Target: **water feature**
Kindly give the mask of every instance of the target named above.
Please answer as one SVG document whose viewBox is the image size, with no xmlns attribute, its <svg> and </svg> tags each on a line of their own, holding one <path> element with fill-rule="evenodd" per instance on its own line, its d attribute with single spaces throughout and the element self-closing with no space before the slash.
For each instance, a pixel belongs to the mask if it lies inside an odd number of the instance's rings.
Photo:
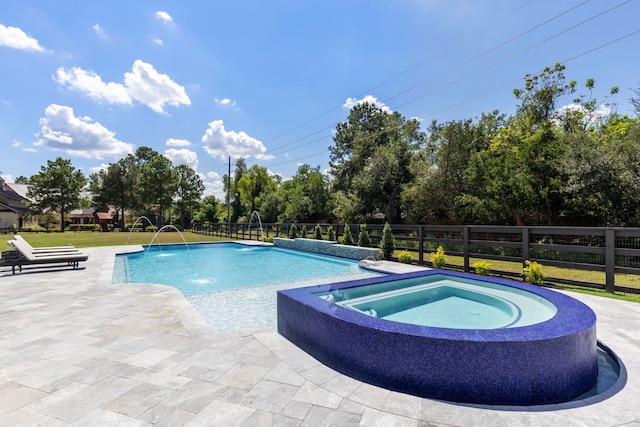
<svg viewBox="0 0 640 427">
<path fill-rule="evenodd" d="M 251 236 L 251 232 L 250 231 L 251 227 L 251 223 L 254 217 L 254 215 L 256 215 L 259 223 L 260 231 L 259 241 L 264 241 L 264 236 L 262 224 L 261 219 L 259 213 L 255 210 L 254 210 L 251 215 L 249 221 L 248 230 L 249 236 Z"/>
<path fill-rule="evenodd" d="M 164 225 L 157 231 L 156 232 L 150 242 L 145 251 L 145 257 L 150 248 L 160 233 L 166 229 L 172 229 L 178 233 L 187 249 L 188 250 L 189 250 L 189 246 L 186 240 L 183 235 L 178 228 L 173 225 Z"/>
<path fill-rule="evenodd" d="M 148 217 L 144 216 L 139 216 L 134 222 L 129 232 L 129 236 L 128 234 L 126 245 L 130 244 L 129 243 L 129 240 L 131 236 L 131 233 L 134 231 L 135 227 L 138 223 L 140 221 L 143 219 L 145 219 L 153 229 L 155 233 L 156 230 L 155 227 Z"/>
</svg>

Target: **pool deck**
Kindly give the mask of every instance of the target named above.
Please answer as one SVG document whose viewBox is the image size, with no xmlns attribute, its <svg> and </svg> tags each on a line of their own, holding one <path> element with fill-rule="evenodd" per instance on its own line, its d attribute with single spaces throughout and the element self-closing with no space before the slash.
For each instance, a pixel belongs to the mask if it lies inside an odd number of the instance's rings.
<svg viewBox="0 0 640 427">
<path fill-rule="evenodd" d="M 598 314 L 598 338 L 617 353 L 625 364 L 621 380 L 606 394 L 581 402 L 533 407 L 494 407 L 456 404 L 420 398 L 389 391 L 351 379 L 324 366 L 266 326 L 221 334 L 207 324 L 176 289 L 157 285 L 115 286 L 110 284 L 115 253 L 123 247 L 83 248 L 91 257 L 78 270 L 30 268 L 12 277 L 10 269 L 0 268 L 0 425 L 22 425 L 215 426 L 466 426 L 560 425 L 583 426 L 640 426 L 640 304 L 576 294 L 570 294 L 588 305 Z"/>
</svg>

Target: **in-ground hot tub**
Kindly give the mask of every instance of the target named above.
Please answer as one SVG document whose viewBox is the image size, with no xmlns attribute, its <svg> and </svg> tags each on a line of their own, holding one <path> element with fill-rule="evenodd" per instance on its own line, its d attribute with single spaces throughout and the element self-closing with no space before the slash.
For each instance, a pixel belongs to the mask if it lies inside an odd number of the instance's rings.
<svg viewBox="0 0 640 427">
<path fill-rule="evenodd" d="M 287 290 L 278 292 L 278 329 L 281 334 L 328 366 L 357 379 L 390 389 L 420 396 L 460 402 L 507 405 L 529 405 L 564 402 L 579 396 L 592 387 L 598 375 L 595 315 L 586 305 L 563 294 L 517 282 L 498 279 L 483 279 L 467 274 L 431 270 L 429 271 Z"/>
</svg>

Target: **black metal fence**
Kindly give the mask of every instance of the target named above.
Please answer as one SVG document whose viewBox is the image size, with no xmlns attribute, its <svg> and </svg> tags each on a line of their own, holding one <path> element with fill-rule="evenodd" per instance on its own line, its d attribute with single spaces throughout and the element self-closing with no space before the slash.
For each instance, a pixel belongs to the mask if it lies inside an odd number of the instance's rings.
<svg viewBox="0 0 640 427">
<path fill-rule="evenodd" d="M 609 292 L 640 293 L 640 228 L 532 227 L 413 225 L 391 225 L 397 249 L 411 252 L 416 262 L 423 265 L 430 265 L 430 256 L 440 245 L 444 248 L 447 258 L 446 268 L 470 272 L 476 271 L 472 265 L 479 261 L 489 262 L 491 274 L 521 278 L 525 260 L 536 261 L 542 264 L 548 282 L 583 286 L 604 289 Z M 235 239 L 257 239 L 261 237 L 287 237 L 291 224 L 264 223 L 261 230 L 259 224 L 217 224 L 194 226 L 193 232 Z M 371 246 L 378 246 L 382 235 L 383 224 L 367 224 L 366 228 L 371 240 Z M 339 238 L 344 232 L 344 224 L 320 224 L 326 239 L 328 227 L 332 227 Z M 307 229 L 308 237 L 312 238 L 316 224 L 296 224 L 299 236 L 303 225 Z M 350 224 L 351 233 L 356 241 L 361 227 L 357 224 Z"/>
</svg>

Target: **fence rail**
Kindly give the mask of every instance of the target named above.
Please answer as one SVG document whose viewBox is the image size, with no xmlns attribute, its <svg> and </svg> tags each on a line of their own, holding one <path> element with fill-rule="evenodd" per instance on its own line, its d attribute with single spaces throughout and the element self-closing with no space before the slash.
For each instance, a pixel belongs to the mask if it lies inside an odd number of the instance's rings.
<svg viewBox="0 0 640 427">
<path fill-rule="evenodd" d="M 640 228 L 532 227 L 520 227 L 429 225 L 403 225 L 391 225 L 397 249 L 413 252 L 418 264 L 429 265 L 428 257 L 440 246 L 444 247 L 448 261 L 446 267 L 469 272 L 474 271 L 472 261 L 493 261 L 490 271 L 494 274 L 509 276 L 521 276 L 523 263 L 527 260 L 543 263 L 548 281 L 604 289 L 608 292 L 640 293 Z M 217 223 L 206 225 L 195 225 L 192 231 L 203 234 L 234 239 L 259 239 L 263 235 L 267 237 L 287 237 L 291 224 L 264 223 L 261 231 L 259 224 L 232 224 Z M 378 246 L 382 235 L 383 224 L 366 224 L 372 246 Z M 329 227 L 333 227 L 338 238 L 344 234 L 344 224 L 320 224 L 325 237 Z M 312 237 L 316 224 L 296 224 L 299 234 L 303 225 L 307 229 L 308 237 Z M 350 224 L 351 231 L 356 242 L 360 225 Z"/>
</svg>

